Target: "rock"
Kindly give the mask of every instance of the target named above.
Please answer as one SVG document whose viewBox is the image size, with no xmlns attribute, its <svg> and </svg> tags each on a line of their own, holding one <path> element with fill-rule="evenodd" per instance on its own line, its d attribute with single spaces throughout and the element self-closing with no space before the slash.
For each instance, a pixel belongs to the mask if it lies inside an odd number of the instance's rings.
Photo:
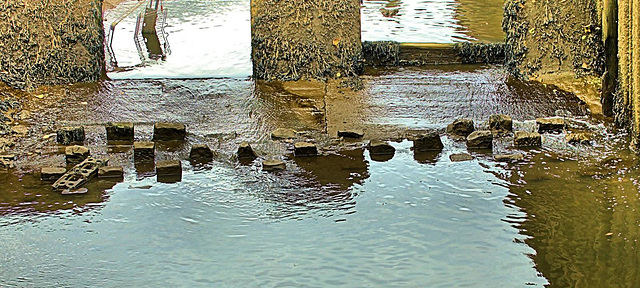
<svg viewBox="0 0 640 288">
<path fill-rule="evenodd" d="M 74 127 L 63 127 L 57 131 L 57 135 L 56 137 L 57 143 L 61 145 L 80 144 L 84 143 L 85 137 L 85 131 L 83 126 L 78 126 Z"/>
<path fill-rule="evenodd" d="M 294 154 L 296 157 L 300 157 L 317 156 L 318 152 L 317 146 L 315 144 L 304 142 L 296 142 L 294 145 Z"/>
<path fill-rule="evenodd" d="M 391 145 L 388 142 L 375 140 L 371 140 L 368 145 L 368 148 L 370 155 L 392 155 L 395 153 L 396 149 Z"/>
<path fill-rule="evenodd" d="M 579 132 L 575 133 L 572 133 L 565 135 L 565 140 L 570 144 L 590 144 L 592 139 L 593 135 L 592 133 L 584 132 Z"/>
<path fill-rule="evenodd" d="M 458 119 L 453 122 L 453 123 L 448 125 L 447 128 L 447 133 L 454 138 L 465 138 L 474 131 L 475 131 L 474 124 L 473 120 L 467 119 Z"/>
<path fill-rule="evenodd" d="M 190 155 L 189 158 L 191 161 L 200 162 L 209 162 L 213 160 L 213 153 L 211 149 L 205 144 L 196 144 L 191 147 Z"/>
<path fill-rule="evenodd" d="M 52 184 L 52 188 L 55 190 L 72 190 L 77 189 L 91 179 L 97 175 L 99 168 L 107 165 L 109 160 L 105 159 L 98 160 L 91 157 L 89 157 L 65 173 L 62 177 Z"/>
<path fill-rule="evenodd" d="M 507 154 L 495 155 L 494 158 L 496 161 L 501 162 L 515 162 L 520 161 L 524 159 L 524 155 L 520 153 L 516 153 L 518 154 Z"/>
<path fill-rule="evenodd" d="M 181 162 L 178 160 L 169 160 L 167 161 L 158 161 L 156 164 L 156 173 L 158 177 L 167 176 L 173 176 L 182 175 L 182 169 Z"/>
<path fill-rule="evenodd" d="M 237 155 L 238 159 L 249 159 L 253 160 L 253 159 L 257 158 L 257 155 L 252 148 L 248 142 L 242 142 L 239 147 L 237 151 Z"/>
<path fill-rule="evenodd" d="M 134 142 L 134 161 L 137 162 L 153 162 L 155 159 L 155 143 L 153 142 Z"/>
<path fill-rule="evenodd" d="M 493 136 L 491 131 L 487 130 L 483 130 L 481 131 L 475 131 L 467 137 L 467 147 L 471 149 L 493 149 Z"/>
<path fill-rule="evenodd" d="M 283 161 L 273 159 L 275 160 L 266 160 L 262 162 L 262 170 L 265 171 L 282 171 L 286 169 L 286 165 Z"/>
<path fill-rule="evenodd" d="M 459 162 L 470 161 L 474 159 L 475 158 L 471 155 L 466 153 L 462 153 L 460 154 L 453 154 L 449 156 L 450 160 L 453 162 Z"/>
<path fill-rule="evenodd" d="M 491 115 L 489 118 L 489 127 L 493 134 L 502 134 L 510 132 L 512 132 L 513 128 L 512 127 L 513 124 L 512 117 L 507 115 L 499 114 L 495 114 L 497 115 Z"/>
<path fill-rule="evenodd" d="M 76 189 L 66 189 L 61 192 L 61 194 L 66 195 L 77 195 L 84 194 L 88 193 L 88 189 L 86 188 L 80 188 Z"/>
<path fill-rule="evenodd" d="M 16 166 L 14 166 L 14 161 L 6 158 L 1 158 L 0 156 L 0 169 L 12 169 Z"/>
<path fill-rule="evenodd" d="M 163 122 L 154 124 L 154 128 L 153 141 L 183 141 L 186 136 L 186 128 L 184 124 L 178 123 L 161 123 Z"/>
<path fill-rule="evenodd" d="M 90 153 L 90 150 L 83 146 L 79 146 L 75 145 L 73 146 L 69 146 L 65 148 L 65 158 L 68 165 L 74 165 L 78 164 L 82 162 L 89 157 Z"/>
<path fill-rule="evenodd" d="M 22 125 L 17 125 L 19 126 L 12 126 L 11 129 L 12 133 L 20 136 L 24 136 L 28 133 L 28 129 L 27 127 Z"/>
<path fill-rule="evenodd" d="M 107 141 L 109 142 L 113 141 L 132 142 L 134 141 L 134 124 L 130 122 L 109 122 L 105 125 L 107 136 Z"/>
<path fill-rule="evenodd" d="M 514 145 L 518 147 L 537 147 L 541 146 L 542 142 L 542 139 L 540 134 L 536 132 L 515 131 L 514 141 Z"/>
<path fill-rule="evenodd" d="M 536 122 L 538 126 L 538 132 L 540 133 L 551 132 L 553 133 L 558 132 L 558 133 L 563 131 L 565 126 L 565 122 L 564 118 L 558 117 L 550 117 L 548 118 L 538 118 L 537 117 Z"/>
<path fill-rule="evenodd" d="M 291 129 L 279 128 L 271 132 L 271 138 L 275 140 L 283 140 L 296 138 L 296 131 Z"/>
<path fill-rule="evenodd" d="M 10 148 L 14 146 L 15 144 L 12 140 L 4 138 L 0 138 L 0 152 L 2 152 L 6 151 Z"/>
<path fill-rule="evenodd" d="M 41 168 L 41 177 L 40 177 L 42 181 L 55 181 L 62 177 L 67 171 L 65 168 L 59 167 L 45 167 Z"/>
<path fill-rule="evenodd" d="M 417 135 L 411 139 L 413 139 L 413 147 L 414 151 L 420 152 L 433 151 L 438 151 L 443 150 L 444 146 L 438 133 L 434 132 L 435 131 L 431 131 L 420 135 Z"/>
<path fill-rule="evenodd" d="M 124 172 L 122 167 L 118 166 L 105 166 L 107 167 L 103 167 L 99 168 L 98 173 L 98 178 L 108 178 L 123 179 L 124 177 Z"/>
<path fill-rule="evenodd" d="M 364 136 L 364 132 L 359 130 L 338 130 L 337 135 L 339 137 L 355 139 L 359 139 L 363 137 Z"/>
</svg>

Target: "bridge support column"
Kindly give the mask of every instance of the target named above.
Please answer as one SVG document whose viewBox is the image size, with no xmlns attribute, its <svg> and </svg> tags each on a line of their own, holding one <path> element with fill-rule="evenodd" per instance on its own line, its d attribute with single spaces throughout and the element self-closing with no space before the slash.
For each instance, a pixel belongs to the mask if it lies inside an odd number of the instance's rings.
<svg viewBox="0 0 640 288">
<path fill-rule="evenodd" d="M 325 80 L 330 78 L 353 75 L 362 73 L 363 67 L 360 15 L 360 0 L 251 0 L 252 49 L 253 73 L 255 78 L 271 81 L 293 81 L 303 79 L 312 79 Z"/>
</svg>

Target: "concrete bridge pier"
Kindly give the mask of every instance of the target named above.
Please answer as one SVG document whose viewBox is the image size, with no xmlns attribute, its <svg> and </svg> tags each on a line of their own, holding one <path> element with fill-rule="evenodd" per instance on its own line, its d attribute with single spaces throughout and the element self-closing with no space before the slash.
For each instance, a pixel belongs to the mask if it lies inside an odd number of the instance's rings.
<svg viewBox="0 0 640 288">
<path fill-rule="evenodd" d="M 251 0 L 252 50 L 253 72 L 255 78 L 271 81 L 292 81 L 304 79 L 324 80 L 343 76 L 356 75 L 362 73 L 364 66 L 362 51 L 360 16 L 360 0 Z"/>
</svg>

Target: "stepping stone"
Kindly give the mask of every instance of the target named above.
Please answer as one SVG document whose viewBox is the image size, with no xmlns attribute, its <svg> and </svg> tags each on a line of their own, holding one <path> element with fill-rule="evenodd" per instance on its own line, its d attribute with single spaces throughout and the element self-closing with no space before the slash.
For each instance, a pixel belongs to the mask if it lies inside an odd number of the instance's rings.
<svg viewBox="0 0 640 288">
<path fill-rule="evenodd" d="M 502 134 L 510 132 L 512 132 L 513 128 L 512 127 L 513 124 L 512 117 L 507 115 L 499 114 L 495 114 L 497 115 L 491 115 L 489 118 L 489 127 L 492 132 L 493 133 L 498 134 Z"/>
<path fill-rule="evenodd" d="M 565 135 L 565 138 L 568 144 L 590 144 L 592 139 L 593 135 L 592 133 L 583 132 L 579 132 L 577 133 L 573 133 Z"/>
<path fill-rule="evenodd" d="M 109 122 L 105 125 L 107 136 L 107 141 L 109 142 L 113 141 L 132 142 L 134 141 L 134 124 L 130 122 Z"/>
<path fill-rule="evenodd" d="M 515 162 L 520 161 L 524 159 L 524 154 L 518 153 L 516 154 L 509 154 L 495 155 L 494 158 L 496 161 L 501 162 Z"/>
<path fill-rule="evenodd" d="M 467 137 L 467 147 L 471 149 L 492 149 L 493 145 L 493 135 L 491 131 L 487 130 L 480 131 L 475 131 Z"/>
<path fill-rule="evenodd" d="M 563 131 L 565 127 L 565 119 L 561 117 L 550 117 L 548 118 L 538 118 L 537 117 L 536 122 L 538 126 L 538 132 L 541 133 L 551 132 L 552 133 L 559 133 Z"/>
<path fill-rule="evenodd" d="M 83 126 L 77 126 L 75 127 L 63 127 L 57 131 L 56 139 L 58 144 L 64 145 L 77 144 L 82 144 L 85 139 L 85 131 Z"/>
<path fill-rule="evenodd" d="M 82 162 L 90 156 L 90 150 L 83 146 L 79 146 L 75 145 L 73 146 L 69 146 L 65 148 L 65 155 L 66 163 L 69 165 L 74 165 L 78 164 Z"/>
<path fill-rule="evenodd" d="M 291 129 L 279 128 L 271 132 L 271 138 L 274 140 L 281 140 L 294 139 L 296 136 L 296 131 Z"/>
<path fill-rule="evenodd" d="M 184 124 L 178 123 L 166 123 L 163 122 L 154 124 L 154 128 L 153 141 L 183 141 L 186 136 L 186 128 Z"/>
<path fill-rule="evenodd" d="M 539 133 L 535 132 L 516 131 L 515 134 L 514 141 L 514 145 L 518 147 L 540 147 L 542 143 L 541 135 Z"/>
<path fill-rule="evenodd" d="M 135 142 L 134 145 L 134 161 L 137 162 L 153 162 L 155 158 L 155 143 L 153 142 Z"/>
<path fill-rule="evenodd" d="M 67 171 L 65 168 L 59 167 L 44 167 L 42 168 L 41 169 L 41 180 L 44 181 L 55 181 L 61 178 Z"/>
<path fill-rule="evenodd" d="M 453 154 L 449 156 L 450 160 L 453 162 L 459 162 L 470 161 L 474 159 L 474 158 L 472 155 L 464 153 L 460 153 L 462 154 Z"/>
<path fill-rule="evenodd" d="M 435 151 L 441 151 L 444 147 L 439 134 L 433 131 L 431 131 L 424 134 L 418 135 L 413 138 L 413 145 L 414 151 L 420 152 Z"/>
<path fill-rule="evenodd" d="M 473 120 L 467 119 L 458 119 L 453 122 L 453 123 L 448 125 L 447 128 L 447 133 L 454 138 L 462 138 L 466 139 L 466 137 L 470 134 L 475 131 L 474 124 Z"/>
<path fill-rule="evenodd" d="M 166 176 L 175 176 L 182 175 L 182 169 L 181 162 L 178 160 L 169 160 L 167 161 L 158 161 L 156 164 L 156 173 L 159 177 Z"/>
<path fill-rule="evenodd" d="M 124 172 L 122 167 L 118 166 L 106 166 L 108 167 L 103 167 L 99 168 L 98 173 L 98 177 L 99 179 L 104 178 L 124 179 Z"/>
<path fill-rule="evenodd" d="M 359 130 L 339 130 L 337 133 L 338 137 L 348 138 L 355 139 L 359 139 L 363 137 L 364 136 L 364 132 Z"/>
<path fill-rule="evenodd" d="M 209 162 L 213 160 L 213 153 L 209 147 L 205 144 L 196 144 L 191 147 L 190 155 L 189 158 L 191 161 L 202 162 Z"/>
<path fill-rule="evenodd" d="M 368 145 L 368 150 L 369 148 L 370 155 L 392 155 L 395 153 L 396 149 L 391 145 L 388 142 L 375 140 L 371 140 Z"/>
<path fill-rule="evenodd" d="M 294 154 L 296 157 L 300 157 L 317 156 L 318 152 L 317 146 L 315 144 L 304 142 L 296 142 L 294 145 Z"/>
<path fill-rule="evenodd" d="M 265 171 L 282 171 L 286 169 L 286 165 L 283 161 L 279 160 L 266 160 L 262 162 L 262 170 Z"/>
<path fill-rule="evenodd" d="M 237 151 L 237 155 L 238 159 L 249 159 L 253 160 L 253 159 L 257 158 L 257 155 L 248 142 L 242 142 L 239 147 Z"/>
</svg>

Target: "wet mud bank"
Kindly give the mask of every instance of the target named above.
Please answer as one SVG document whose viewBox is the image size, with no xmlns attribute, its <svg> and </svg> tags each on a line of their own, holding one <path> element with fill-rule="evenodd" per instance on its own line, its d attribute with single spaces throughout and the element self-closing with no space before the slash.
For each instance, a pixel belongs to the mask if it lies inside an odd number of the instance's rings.
<svg viewBox="0 0 640 288">
<path fill-rule="evenodd" d="M 53 85 L 83 82 L 93 82 L 99 80 L 103 72 L 104 66 L 102 15 L 102 1 L 98 0 L 24 1 L 8 0 L 0 2 L 0 81 L 19 89 L 31 89 L 41 85 Z"/>
</svg>

